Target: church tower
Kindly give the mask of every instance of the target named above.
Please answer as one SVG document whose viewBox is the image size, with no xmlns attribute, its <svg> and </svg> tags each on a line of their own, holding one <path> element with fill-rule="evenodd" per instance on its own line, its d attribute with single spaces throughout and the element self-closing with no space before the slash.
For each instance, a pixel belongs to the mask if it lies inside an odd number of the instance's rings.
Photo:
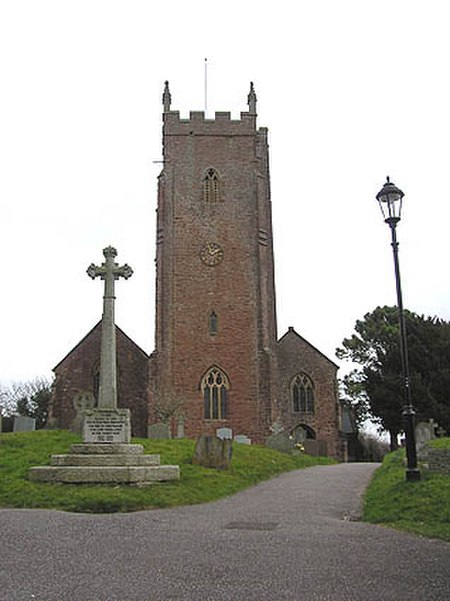
<svg viewBox="0 0 450 601">
<path fill-rule="evenodd" d="M 269 433 L 277 388 L 275 296 L 267 128 L 257 128 L 256 96 L 252 83 L 248 97 L 248 111 L 241 113 L 239 120 L 232 120 L 229 112 L 216 112 L 214 120 L 205 118 L 204 112 L 191 112 L 189 119 L 181 119 L 178 111 L 171 110 L 171 95 L 166 81 L 163 97 L 163 167 L 158 186 L 156 267 L 156 310 L 155 349 L 151 361 L 150 410 L 153 414 L 152 421 L 163 415 L 172 417 L 172 423 L 183 420 L 185 436 L 194 437 L 201 433 L 213 434 L 221 427 L 232 428 L 233 435 L 245 434 L 255 442 L 262 442 Z"/>
</svg>

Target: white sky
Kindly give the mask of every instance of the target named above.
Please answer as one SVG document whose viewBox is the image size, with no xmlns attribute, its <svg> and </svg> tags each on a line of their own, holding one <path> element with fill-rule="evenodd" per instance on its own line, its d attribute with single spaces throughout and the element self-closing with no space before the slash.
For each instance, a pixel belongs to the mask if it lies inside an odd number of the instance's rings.
<svg viewBox="0 0 450 601">
<path fill-rule="evenodd" d="M 0 239 L 2 286 L 0 297 L 0 380 L 9 381 L 51 374 L 51 369 L 101 318 L 103 284 L 86 276 L 88 264 L 103 262 L 102 248 L 111 244 L 118 249 L 118 262 L 131 264 L 135 272 L 130 280 L 117 283 L 116 321 L 147 353 L 153 351 L 156 180 L 161 164 L 161 99 L 165 79 L 170 81 L 173 109 L 183 114 L 204 108 L 204 58 L 208 56 L 208 114 L 228 109 L 236 119 L 245 110 L 250 81 L 254 81 L 258 100 L 258 124 L 269 128 L 279 336 L 290 326 L 335 361 L 334 350 L 353 331 L 355 321 L 379 305 L 396 303 L 389 228 L 383 223 L 375 197 L 388 175 L 405 193 L 403 220 L 398 227 L 404 303 L 412 311 L 450 319 L 448 234 L 450 210 L 449 148 L 450 144 L 449 5 L 446 0 L 324 0 L 261 2 L 98 0 L 4 0 L 0 2 Z"/>
</svg>

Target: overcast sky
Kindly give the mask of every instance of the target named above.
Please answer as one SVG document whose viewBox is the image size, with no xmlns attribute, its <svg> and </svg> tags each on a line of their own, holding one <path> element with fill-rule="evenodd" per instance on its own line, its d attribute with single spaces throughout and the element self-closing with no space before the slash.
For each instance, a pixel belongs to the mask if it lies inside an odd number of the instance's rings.
<svg viewBox="0 0 450 601">
<path fill-rule="evenodd" d="M 405 192 L 404 212 L 398 231 L 405 307 L 416 312 L 450 319 L 449 286 L 450 148 L 450 25 L 447 0 L 328 0 L 257 2 L 98 0 L 1 0 L 0 7 L 0 195 L 1 210 L 0 381 L 21 380 L 46 375 L 101 318 L 103 284 L 86 276 L 89 263 L 102 263 L 104 246 L 116 246 L 120 263 L 128 262 L 136 272 L 130 280 L 117 282 L 116 322 L 147 352 L 153 351 L 156 179 L 161 167 L 161 98 L 164 81 L 169 79 L 173 109 L 188 117 L 188 111 L 205 109 L 205 56 L 208 60 L 207 115 L 228 109 L 236 119 L 246 106 L 249 83 L 253 80 L 258 99 L 258 125 L 269 127 L 279 337 L 290 326 L 333 360 L 335 348 L 352 332 L 356 320 L 379 305 L 396 303 L 389 227 L 383 223 L 375 197 L 387 176 Z"/>
</svg>

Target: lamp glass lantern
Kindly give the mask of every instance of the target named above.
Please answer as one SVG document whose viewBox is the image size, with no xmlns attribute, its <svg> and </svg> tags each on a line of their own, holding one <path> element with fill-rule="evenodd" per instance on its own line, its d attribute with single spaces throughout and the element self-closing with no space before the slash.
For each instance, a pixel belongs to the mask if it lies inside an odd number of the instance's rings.
<svg viewBox="0 0 450 601">
<path fill-rule="evenodd" d="M 390 181 L 388 176 L 387 180 L 380 192 L 376 195 L 385 223 L 394 224 L 401 220 L 402 203 L 404 195 L 403 191 L 401 190 Z"/>
</svg>

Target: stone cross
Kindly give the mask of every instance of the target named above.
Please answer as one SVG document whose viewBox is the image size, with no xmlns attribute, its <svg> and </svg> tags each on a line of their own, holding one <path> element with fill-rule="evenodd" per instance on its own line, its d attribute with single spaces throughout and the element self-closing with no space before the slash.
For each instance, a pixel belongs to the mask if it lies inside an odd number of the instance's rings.
<svg viewBox="0 0 450 601">
<path fill-rule="evenodd" d="M 120 267 L 114 260 L 117 255 L 116 249 L 110 246 L 103 250 L 105 261 L 101 266 L 97 266 L 92 263 L 87 270 L 88 275 L 93 279 L 100 277 L 105 283 L 103 302 L 102 329 L 101 348 L 100 371 L 100 380 L 98 406 L 100 408 L 117 408 L 116 357 L 116 343 L 114 313 L 114 282 L 121 277 L 128 279 L 134 271 L 126 264 Z"/>
</svg>

